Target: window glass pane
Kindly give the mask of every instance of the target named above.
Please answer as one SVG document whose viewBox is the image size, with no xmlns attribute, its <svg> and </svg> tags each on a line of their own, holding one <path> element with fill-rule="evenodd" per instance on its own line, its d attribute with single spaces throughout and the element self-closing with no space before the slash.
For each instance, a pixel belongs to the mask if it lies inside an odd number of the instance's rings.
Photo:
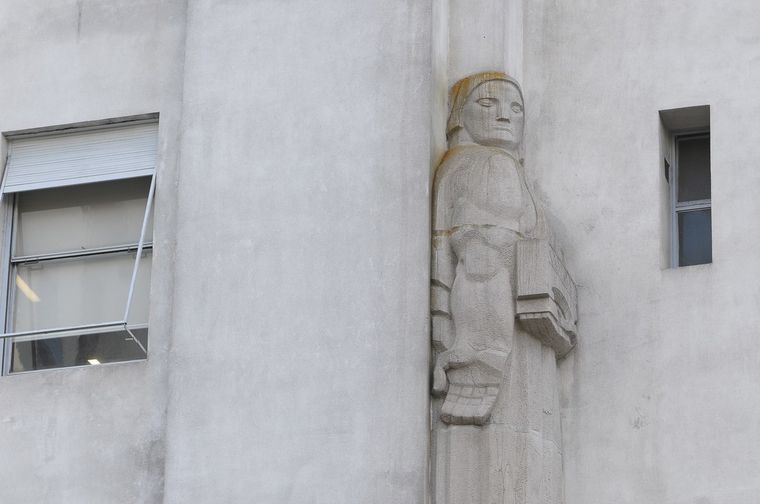
<svg viewBox="0 0 760 504">
<path fill-rule="evenodd" d="M 710 152 L 709 137 L 701 137 L 699 138 L 680 138 L 677 142 L 678 154 L 678 201 L 680 202 L 711 199 L 710 178 Z"/>
<path fill-rule="evenodd" d="M 145 354 L 140 347 L 124 329 L 109 332 L 16 342 L 13 345 L 11 364 L 11 372 L 17 372 L 59 367 L 64 367 L 82 365 L 94 365 L 120 361 L 141 359 L 145 358 Z M 136 328 L 130 330 L 146 349 L 148 333 L 147 328 Z"/>
<path fill-rule="evenodd" d="M 129 316 L 126 322 L 131 325 L 139 325 L 143 324 L 147 325 L 149 320 L 149 302 L 151 271 L 152 250 L 148 249 L 143 252 L 132 298 Z M 126 306 L 126 298 L 128 294 L 128 285 L 127 287 L 127 294 L 124 295 L 125 303 L 120 306 L 121 314 L 119 318 L 123 317 Z M 129 255 L 131 262 L 131 269 L 134 265 L 135 253 L 132 251 Z M 130 268 L 130 282 L 132 272 Z"/>
<path fill-rule="evenodd" d="M 123 252 L 62 260 L 46 261 L 28 265 L 19 265 L 14 274 L 14 309 L 12 315 L 12 332 L 63 327 L 117 321 L 123 319 L 134 262 L 134 253 Z M 142 259 L 135 289 L 129 323 L 144 324 L 148 321 L 148 294 L 151 264 L 149 250 Z"/>
<path fill-rule="evenodd" d="M 711 209 L 702 210 L 688 211 L 678 213 L 679 257 L 679 265 L 684 266 L 709 263 L 712 262 L 711 245 Z"/>
<path fill-rule="evenodd" d="M 18 193 L 17 208 L 16 238 L 14 256 L 19 256 L 71 251 L 138 242 L 150 184 L 150 177 L 138 178 Z M 152 240 L 152 221 L 146 232 L 146 240 Z"/>
</svg>

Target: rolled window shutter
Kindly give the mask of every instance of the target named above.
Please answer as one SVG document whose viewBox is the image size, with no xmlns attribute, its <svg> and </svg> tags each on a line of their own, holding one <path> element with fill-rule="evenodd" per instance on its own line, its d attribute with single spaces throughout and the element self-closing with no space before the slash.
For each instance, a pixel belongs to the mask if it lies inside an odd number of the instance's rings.
<svg viewBox="0 0 760 504">
<path fill-rule="evenodd" d="M 14 139 L 9 142 L 9 155 L 7 165 L 7 174 L 3 192 L 7 193 L 96 182 L 152 175 L 155 169 L 157 150 L 157 123 L 104 128 L 78 132 Z"/>
</svg>

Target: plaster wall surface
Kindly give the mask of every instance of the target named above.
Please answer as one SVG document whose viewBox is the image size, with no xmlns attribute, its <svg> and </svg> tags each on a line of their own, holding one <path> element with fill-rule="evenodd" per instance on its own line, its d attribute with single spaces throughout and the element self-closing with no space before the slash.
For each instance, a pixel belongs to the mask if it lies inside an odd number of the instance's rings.
<svg viewBox="0 0 760 504">
<path fill-rule="evenodd" d="M 468 75 L 484 71 L 500 70 L 521 82 L 523 78 L 522 67 L 523 43 L 523 0 L 437 0 L 436 5 L 446 6 L 438 9 L 447 10 L 449 19 L 446 29 L 448 37 L 447 52 L 448 81 L 449 86 Z"/>
<path fill-rule="evenodd" d="M 567 504 L 755 504 L 760 491 L 759 366 L 758 340 L 760 285 L 760 262 L 757 257 L 760 172 L 756 166 L 760 155 L 757 84 L 760 80 L 760 5 L 756 2 L 672 1 L 611 2 L 604 0 L 537 0 L 525 3 L 525 77 L 528 169 L 537 179 L 579 289 L 579 342 L 576 351 L 562 364 L 564 461 Z M 711 106 L 713 264 L 667 269 L 663 229 L 663 177 L 658 110 L 706 104 Z"/>
<path fill-rule="evenodd" d="M 182 43 L 184 35 L 184 2 L 172 0 L 113 0 L 106 2 L 90 0 L 3 0 L 0 4 L 0 97 L 0 132 L 157 112 L 161 112 L 160 155 L 155 226 L 156 245 L 153 260 L 153 286 L 150 325 L 150 357 L 147 361 L 29 373 L 0 379 L 0 453 L 4 454 L 0 462 L 0 502 L 25 504 L 154 503 L 162 502 L 166 381 L 166 348 L 170 331 L 172 230 L 171 217 L 178 108 L 181 86 Z"/>
<path fill-rule="evenodd" d="M 467 14 L 464 2 L 390 1 L 78 0 L 3 0 L 0 4 L 1 132 L 160 111 L 161 136 L 151 306 L 150 359 L 142 362 L 11 376 L 0 379 L 0 452 L 11 455 L 0 461 L 0 502 L 37 503 L 235 503 L 425 503 L 427 482 L 429 332 L 428 328 L 430 160 L 443 152 L 442 127 L 446 83 L 491 63 L 466 56 L 468 47 L 494 56 L 509 39 L 467 41 L 467 24 L 495 34 L 489 18 Z M 757 327 L 760 323 L 757 249 L 758 142 L 760 7 L 753 0 L 643 2 L 533 0 L 509 11 L 523 15 L 523 87 L 526 103 L 526 159 L 580 291 L 579 348 L 561 364 L 566 504 L 755 504 L 760 485 Z M 711 105 L 713 264 L 668 270 L 658 109 Z M 464 36 L 450 54 L 446 33 Z"/>
<path fill-rule="evenodd" d="M 178 181 L 176 280 L 167 434 L 166 503 L 423 503 L 427 486 L 429 335 L 428 325 L 431 1 L 390 0 L 273 1 L 189 1 L 182 124 L 181 169 Z"/>
</svg>

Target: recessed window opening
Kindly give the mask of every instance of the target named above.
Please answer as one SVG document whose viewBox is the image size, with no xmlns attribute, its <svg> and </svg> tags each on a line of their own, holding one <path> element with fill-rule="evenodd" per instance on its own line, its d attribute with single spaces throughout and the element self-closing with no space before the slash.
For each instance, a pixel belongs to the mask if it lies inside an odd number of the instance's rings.
<svg viewBox="0 0 760 504">
<path fill-rule="evenodd" d="M 707 106 L 661 111 L 660 115 L 668 135 L 667 141 L 668 149 L 665 160 L 666 182 L 669 186 L 670 200 L 670 232 L 671 266 L 676 267 L 712 263 L 712 217 L 709 110 Z"/>
</svg>

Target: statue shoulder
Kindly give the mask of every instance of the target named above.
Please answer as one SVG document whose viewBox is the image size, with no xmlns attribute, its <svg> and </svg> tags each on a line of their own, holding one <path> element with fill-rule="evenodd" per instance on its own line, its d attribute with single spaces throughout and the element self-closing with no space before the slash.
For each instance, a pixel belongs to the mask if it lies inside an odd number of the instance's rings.
<svg viewBox="0 0 760 504">
<path fill-rule="evenodd" d="M 516 169 L 521 167 L 521 164 L 517 158 L 509 152 L 502 149 L 492 148 L 488 159 L 489 163 L 493 166 L 511 166 L 516 168 Z"/>
<path fill-rule="evenodd" d="M 524 178 L 521 163 L 512 155 L 508 152 L 501 149 L 493 148 L 489 154 L 487 160 L 483 163 L 484 173 L 488 174 L 487 176 L 493 180 L 500 180 L 509 184 L 519 184 Z"/>
<path fill-rule="evenodd" d="M 435 179 L 437 183 L 451 173 L 456 171 L 461 168 L 473 168 L 484 165 L 488 163 L 497 164 L 502 164 L 512 162 L 518 162 L 509 153 L 499 148 L 468 144 L 456 146 L 448 150 L 439 164 L 435 173 Z"/>
</svg>

